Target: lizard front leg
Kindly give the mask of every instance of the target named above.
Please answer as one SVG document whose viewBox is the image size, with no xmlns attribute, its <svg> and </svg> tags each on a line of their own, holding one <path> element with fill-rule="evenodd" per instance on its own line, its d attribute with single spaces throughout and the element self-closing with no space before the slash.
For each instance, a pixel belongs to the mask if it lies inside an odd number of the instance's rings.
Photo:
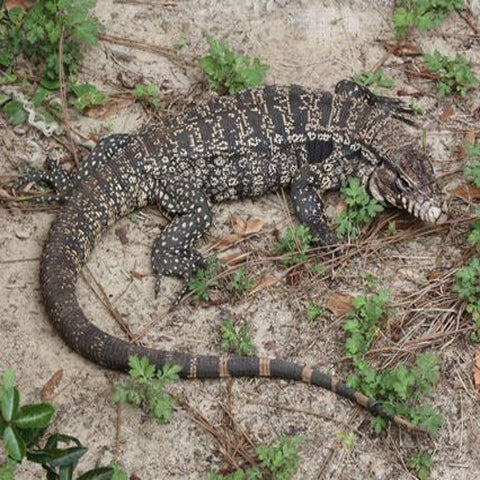
<svg viewBox="0 0 480 480">
<path fill-rule="evenodd" d="M 159 294 L 161 277 L 165 275 L 180 278 L 184 281 L 184 285 L 175 300 L 173 306 L 179 302 L 186 290 L 188 282 L 196 271 L 205 265 L 205 261 L 199 252 L 191 248 L 195 241 L 199 239 L 212 223 L 212 211 L 210 203 L 205 193 L 189 181 L 177 176 L 173 176 L 159 181 L 159 190 L 158 197 L 160 208 L 168 212 L 177 214 L 170 224 L 164 229 L 154 242 L 152 253 L 152 266 L 157 279 L 155 289 L 155 295 Z"/>
<path fill-rule="evenodd" d="M 323 192 L 333 189 L 339 189 L 345 179 L 345 170 L 343 165 L 346 158 L 345 154 L 341 149 L 337 149 L 322 163 L 307 164 L 300 168 L 293 180 L 291 184 L 290 192 L 295 214 L 301 223 L 308 227 L 314 238 L 314 243 L 321 245 L 330 245 L 338 242 L 337 237 L 328 224 L 324 209 L 323 202 L 318 191 Z"/>
</svg>

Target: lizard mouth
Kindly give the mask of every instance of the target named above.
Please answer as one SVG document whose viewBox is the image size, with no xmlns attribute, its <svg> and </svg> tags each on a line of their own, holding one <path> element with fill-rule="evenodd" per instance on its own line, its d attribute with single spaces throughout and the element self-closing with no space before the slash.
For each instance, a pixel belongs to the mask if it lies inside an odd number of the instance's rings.
<svg viewBox="0 0 480 480">
<path fill-rule="evenodd" d="M 420 201 L 403 197 L 401 200 L 403 208 L 416 217 L 426 222 L 434 224 L 443 224 L 447 219 L 447 215 L 439 204 L 439 202 L 435 200 L 430 200 Z"/>
</svg>

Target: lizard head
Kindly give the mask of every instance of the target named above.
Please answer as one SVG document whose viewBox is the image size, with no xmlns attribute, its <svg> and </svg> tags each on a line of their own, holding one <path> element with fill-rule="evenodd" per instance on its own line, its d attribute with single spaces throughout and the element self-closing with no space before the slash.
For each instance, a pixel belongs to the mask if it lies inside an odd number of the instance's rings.
<svg viewBox="0 0 480 480">
<path fill-rule="evenodd" d="M 370 192 L 374 198 L 380 201 L 385 201 L 395 206 L 406 210 L 416 217 L 430 223 L 443 223 L 447 218 L 442 205 L 436 182 L 432 165 L 428 157 L 412 146 L 406 146 L 398 149 L 394 155 L 394 162 L 385 160 L 375 168 L 370 177 L 368 185 Z"/>
</svg>

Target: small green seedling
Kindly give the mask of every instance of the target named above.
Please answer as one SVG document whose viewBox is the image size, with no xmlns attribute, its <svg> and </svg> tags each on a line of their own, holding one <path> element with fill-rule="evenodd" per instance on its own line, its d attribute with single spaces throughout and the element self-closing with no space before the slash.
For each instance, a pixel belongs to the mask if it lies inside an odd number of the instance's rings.
<svg viewBox="0 0 480 480">
<path fill-rule="evenodd" d="M 453 60 L 436 50 L 431 53 L 424 55 L 425 64 L 427 68 L 438 75 L 437 84 L 439 93 L 442 98 L 448 95 L 459 94 L 462 98 L 466 95 L 468 91 L 478 87 L 479 81 L 474 74 L 466 58 L 458 53 Z"/>
<path fill-rule="evenodd" d="M 239 327 L 235 327 L 232 319 L 226 319 L 222 325 L 221 330 L 221 347 L 223 351 L 245 355 L 252 355 L 256 353 L 256 349 L 252 343 L 250 328 L 246 324 Z"/>
<path fill-rule="evenodd" d="M 375 289 L 378 283 L 378 279 L 375 275 L 370 272 L 361 272 L 360 274 L 364 285 L 367 290 L 371 291 Z"/>
<path fill-rule="evenodd" d="M 454 11 L 463 9 L 464 5 L 464 0 L 397 0 L 395 3 L 395 11 L 394 15 L 395 31 L 398 36 L 403 36 L 407 34 L 414 28 L 421 30 L 430 30 L 439 26 L 445 19 L 448 14 Z"/>
<path fill-rule="evenodd" d="M 50 425 L 54 414 L 54 407 L 48 403 L 27 404 L 20 407 L 20 393 L 15 384 L 15 374 L 13 370 L 6 370 L 3 375 L 0 385 L 0 436 L 7 459 L 0 466 L 0 480 L 13 480 L 16 468 L 22 461 L 27 460 L 41 465 L 46 472 L 46 480 L 72 480 L 74 472 L 80 459 L 88 451 L 77 438 L 55 432 L 44 439 L 45 432 Z M 110 467 L 100 467 L 92 469 L 75 478 L 78 480 L 127 480 L 127 475 L 113 462 Z"/>
<path fill-rule="evenodd" d="M 159 87 L 155 84 L 152 83 L 148 84 L 136 84 L 133 91 L 133 94 L 136 100 L 143 101 L 151 105 L 156 106 L 160 106 L 160 101 L 158 97 L 159 93 Z"/>
<path fill-rule="evenodd" d="M 368 195 L 365 188 L 361 184 L 359 178 L 352 177 L 348 181 L 341 189 L 341 195 L 347 206 L 347 207 L 340 215 L 337 220 L 337 224 L 336 231 L 340 236 L 354 239 L 360 234 L 360 226 L 370 223 L 385 208 L 378 201 Z"/>
<path fill-rule="evenodd" d="M 307 319 L 310 323 L 312 323 L 319 319 L 322 314 L 323 316 L 323 314 L 325 310 L 323 306 L 319 305 L 315 302 L 314 301 L 310 301 L 308 307 L 306 315 Z"/>
<path fill-rule="evenodd" d="M 432 454 L 428 452 L 418 452 L 409 459 L 407 463 L 408 467 L 414 471 L 419 480 L 427 480 L 430 478 L 430 474 L 432 465 Z"/>
<path fill-rule="evenodd" d="M 359 74 L 354 77 L 354 82 L 360 85 L 368 87 L 374 92 L 376 88 L 381 88 L 388 89 L 392 88 L 395 84 L 394 80 L 389 78 L 385 76 L 382 69 L 379 69 L 374 72 L 371 72 L 363 70 Z"/>
<path fill-rule="evenodd" d="M 245 269 L 241 268 L 234 271 L 233 277 L 230 283 L 230 288 L 235 292 L 239 294 L 249 290 L 253 287 L 254 282 L 252 278 L 247 277 Z"/>
<path fill-rule="evenodd" d="M 307 258 L 307 253 L 311 246 L 313 238 L 308 228 L 302 224 L 295 227 L 289 227 L 284 235 L 280 237 L 274 246 L 274 250 L 276 253 L 283 254 L 285 258 L 282 258 L 281 263 L 287 267 L 296 265 L 305 262 Z"/>
<path fill-rule="evenodd" d="M 72 85 L 72 91 L 76 97 L 75 99 L 71 101 L 72 105 L 79 111 L 82 112 L 88 107 L 99 105 L 104 105 L 108 100 L 108 96 L 99 90 L 94 86 L 88 83 L 84 84 L 80 84 Z"/>
<path fill-rule="evenodd" d="M 443 423 L 443 419 L 435 410 L 428 406 L 422 405 L 426 396 L 432 393 L 433 387 L 439 379 L 439 370 L 436 356 L 432 354 L 418 355 L 414 366 L 409 368 L 400 363 L 393 369 L 376 370 L 367 360 L 366 354 L 369 350 L 378 333 L 382 319 L 392 315 L 393 311 L 388 307 L 389 293 L 385 290 L 380 290 L 377 294 L 366 296 L 362 295 L 355 298 L 352 302 L 354 310 L 346 314 L 346 319 L 342 326 L 346 333 L 345 347 L 346 353 L 352 356 L 352 363 L 356 373 L 348 377 L 347 382 L 348 386 L 359 390 L 366 395 L 377 399 L 387 411 L 404 417 L 432 434 L 436 433 Z M 379 417 L 372 417 L 372 426 L 378 434 L 385 429 L 387 424 L 386 419 Z"/>
<path fill-rule="evenodd" d="M 397 230 L 396 223 L 396 221 L 394 220 L 390 221 L 389 221 L 387 228 L 387 231 L 389 235 L 395 235 Z"/>
<path fill-rule="evenodd" d="M 412 98 L 411 97 L 408 104 L 411 109 L 413 115 L 415 116 L 419 116 L 423 114 L 423 112 L 421 107 L 418 103 L 414 102 L 416 101 Z"/>
<path fill-rule="evenodd" d="M 476 257 L 470 261 L 468 265 L 461 268 L 456 272 L 455 281 L 453 287 L 453 291 L 457 293 L 462 300 L 466 301 L 467 306 L 466 311 L 472 315 L 472 319 L 476 327 L 476 332 L 471 334 L 471 340 L 475 342 L 480 342 L 480 259 Z"/>
<path fill-rule="evenodd" d="M 466 151 L 467 163 L 464 170 L 464 173 L 466 180 L 472 183 L 476 186 L 480 188 L 480 143 L 472 144 L 471 143 L 467 145 Z"/>
<path fill-rule="evenodd" d="M 178 379 L 183 367 L 176 365 L 164 365 L 161 371 L 157 371 L 156 367 L 150 363 L 147 357 L 140 358 L 135 355 L 129 356 L 130 373 L 130 378 L 121 384 L 116 386 L 113 398 L 114 403 L 125 403 L 127 402 L 136 406 L 142 406 L 146 413 L 159 420 L 163 423 L 168 423 L 171 418 L 173 410 L 173 398 L 164 392 L 164 387 L 167 383 Z"/>
<path fill-rule="evenodd" d="M 196 278 L 188 282 L 188 288 L 193 294 L 196 301 L 206 301 L 210 300 L 210 289 L 218 285 L 218 281 L 214 278 L 217 274 L 220 268 L 217 256 L 213 255 L 207 259 L 206 267 L 199 269 L 196 273 Z"/>
<path fill-rule="evenodd" d="M 199 60 L 200 66 L 209 79 L 210 88 L 221 94 L 232 94 L 244 89 L 261 85 L 263 82 L 268 70 L 268 65 L 261 63 L 258 58 L 253 58 L 243 55 L 234 53 L 225 42 L 209 39 L 209 52 Z"/>
<path fill-rule="evenodd" d="M 297 449 L 305 440 L 301 437 L 281 437 L 270 446 L 266 445 L 261 445 L 256 448 L 256 459 L 258 464 L 244 470 L 239 468 L 231 474 L 225 476 L 220 474 L 212 473 L 207 476 L 206 480 L 261 480 L 265 479 L 284 480 L 291 480 L 297 472 L 300 460 Z"/>
</svg>

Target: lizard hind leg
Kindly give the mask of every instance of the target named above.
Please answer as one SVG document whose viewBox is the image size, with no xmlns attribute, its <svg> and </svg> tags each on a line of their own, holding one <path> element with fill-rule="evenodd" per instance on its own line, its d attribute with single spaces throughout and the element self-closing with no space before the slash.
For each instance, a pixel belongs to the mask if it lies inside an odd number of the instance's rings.
<svg viewBox="0 0 480 480">
<path fill-rule="evenodd" d="M 203 191 L 184 179 L 177 178 L 161 182 L 159 195 L 160 207 L 164 210 L 177 215 L 155 240 L 152 251 L 152 267 L 156 276 L 155 295 L 157 296 L 160 291 L 160 284 L 162 276 L 171 276 L 181 279 L 184 285 L 176 297 L 172 306 L 176 306 L 187 290 L 188 282 L 197 270 L 205 266 L 205 262 L 201 254 L 192 248 L 193 245 L 211 225 L 212 217 L 212 212 L 209 200 Z"/>
<path fill-rule="evenodd" d="M 68 198 L 70 194 L 75 187 L 81 180 L 89 175 L 98 167 L 112 159 L 122 147 L 123 148 L 130 143 L 132 136 L 127 134 L 113 134 L 102 139 L 91 152 L 86 160 L 81 164 L 76 172 L 70 174 L 51 157 L 49 155 L 46 162 L 46 170 L 39 171 L 35 171 L 20 178 L 13 183 L 12 188 L 15 190 L 20 190 L 28 184 L 32 182 L 36 184 L 42 182 L 47 184 L 52 187 L 55 193 L 49 196 L 39 199 L 43 202 L 63 201 Z"/>
</svg>

